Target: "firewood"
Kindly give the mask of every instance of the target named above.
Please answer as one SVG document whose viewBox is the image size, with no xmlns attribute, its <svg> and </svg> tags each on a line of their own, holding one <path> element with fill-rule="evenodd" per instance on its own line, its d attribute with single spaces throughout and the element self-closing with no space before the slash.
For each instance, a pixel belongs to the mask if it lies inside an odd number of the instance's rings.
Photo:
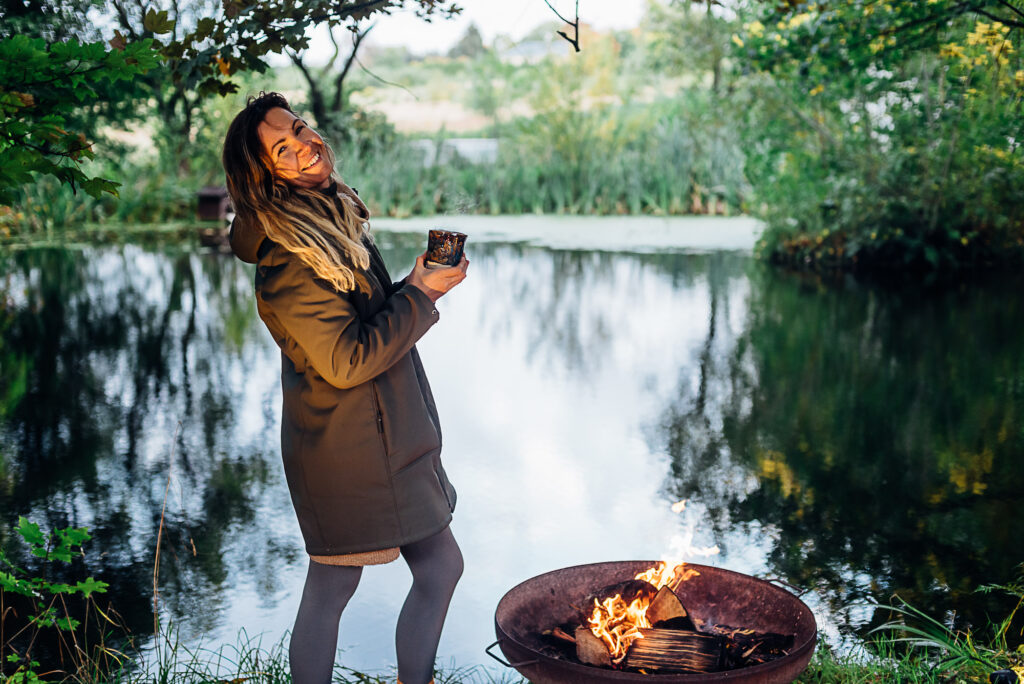
<svg viewBox="0 0 1024 684">
<path fill-rule="evenodd" d="M 670 629 L 697 632 L 702 631 L 695 627 L 694 623 L 689 616 L 684 616 L 661 621 L 651 626 L 664 629 Z"/>
<path fill-rule="evenodd" d="M 576 651 L 578 659 L 584 663 L 590 665 L 611 667 L 612 663 L 609 652 L 604 642 L 598 637 L 593 634 L 589 628 L 581 626 L 575 630 Z"/>
<path fill-rule="evenodd" d="M 627 652 L 624 663 L 629 668 L 641 668 L 663 672 L 702 673 L 717 672 L 722 668 L 724 643 L 722 637 L 694 632 L 664 629 L 641 629 L 643 637 L 634 641 Z"/>
<path fill-rule="evenodd" d="M 593 603 L 595 599 L 601 602 L 616 595 L 628 602 L 642 596 L 651 599 L 656 595 L 658 590 L 651 584 L 643 580 L 631 579 L 602 587 L 590 595 L 584 601 L 584 609 L 588 611 L 593 610 Z"/>
<path fill-rule="evenodd" d="M 567 633 L 560 627 L 556 627 L 551 631 L 551 635 L 556 638 L 570 643 L 574 643 L 576 642 L 575 638 Z"/>
<path fill-rule="evenodd" d="M 651 602 L 647 610 L 646 615 L 653 628 L 657 627 L 659 623 L 669 620 L 688 617 L 687 613 L 678 596 L 666 585 L 660 589 Z M 679 623 L 673 623 L 675 627 Z"/>
<path fill-rule="evenodd" d="M 725 639 L 725 655 L 728 668 L 742 667 L 771 661 L 786 656 L 795 643 L 795 635 L 786 635 L 775 633 L 764 633 L 749 629 L 736 628 L 726 625 L 713 625 L 705 631 L 721 636 Z"/>
</svg>

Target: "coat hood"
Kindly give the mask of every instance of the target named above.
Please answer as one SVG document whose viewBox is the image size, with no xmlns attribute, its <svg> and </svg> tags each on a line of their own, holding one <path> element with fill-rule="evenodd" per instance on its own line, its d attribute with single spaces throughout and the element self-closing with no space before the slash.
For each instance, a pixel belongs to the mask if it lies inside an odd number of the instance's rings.
<svg viewBox="0 0 1024 684">
<path fill-rule="evenodd" d="M 267 237 L 262 227 L 255 220 L 237 215 L 232 222 L 229 234 L 229 240 L 232 251 L 243 262 L 254 264 L 258 262 L 260 246 Z M 339 181 L 332 180 L 330 185 L 321 191 L 326 195 L 335 197 L 340 201 L 349 203 L 364 220 L 368 220 L 370 216 L 368 209 L 359 197 L 356 190 Z"/>
</svg>

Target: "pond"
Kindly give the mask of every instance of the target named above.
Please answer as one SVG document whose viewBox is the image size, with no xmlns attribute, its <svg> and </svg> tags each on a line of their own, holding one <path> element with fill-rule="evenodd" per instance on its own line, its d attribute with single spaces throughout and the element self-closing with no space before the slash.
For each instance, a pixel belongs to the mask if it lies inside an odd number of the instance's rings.
<svg viewBox="0 0 1024 684">
<path fill-rule="evenodd" d="M 444 463 L 460 497 L 452 527 L 467 560 L 439 649 L 440 664 L 493 664 L 483 650 L 493 639 L 493 610 L 503 593 L 523 579 L 560 567 L 606 560 L 655 559 L 688 547 L 719 546 L 719 555 L 691 559 L 802 586 L 828 640 L 839 646 L 889 618 L 887 611 L 870 606 L 895 594 L 939 617 L 979 626 L 1006 616 L 1013 604 L 975 588 L 1014 579 L 1024 533 L 1018 506 L 1024 483 L 1024 348 L 1019 339 L 1024 279 L 1014 274 L 946 285 L 869 285 L 848 277 L 828 280 L 772 270 L 752 260 L 750 225 L 728 221 L 678 224 L 626 220 L 466 219 L 456 225 L 470 232 L 470 278 L 438 303 L 442 319 L 419 343 L 445 431 Z M 151 632 L 154 554 L 160 534 L 159 611 L 186 644 L 235 644 L 240 630 L 273 644 L 291 627 L 307 562 L 285 485 L 279 452 L 279 352 L 254 310 L 251 268 L 226 255 L 191 247 L 128 246 L 19 250 L 0 256 L 0 531 L 5 549 L 17 556 L 13 524 L 21 514 L 44 526 L 89 526 L 86 567 L 111 585 L 109 595 L 133 630 Z M 393 664 L 393 626 L 411 576 L 402 562 L 368 569 L 341 623 L 344 665 L 377 672 Z M 377 241 L 396 280 L 423 248 L 425 222 L 383 223 Z"/>
</svg>

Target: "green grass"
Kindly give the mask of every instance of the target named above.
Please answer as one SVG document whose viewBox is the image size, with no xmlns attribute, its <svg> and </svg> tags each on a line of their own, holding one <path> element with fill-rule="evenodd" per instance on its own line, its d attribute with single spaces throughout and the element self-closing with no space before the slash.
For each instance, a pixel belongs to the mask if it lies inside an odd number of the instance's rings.
<svg viewBox="0 0 1024 684">
<path fill-rule="evenodd" d="M 174 637 L 166 637 L 161 648 L 125 661 L 123 669 L 103 678 L 87 679 L 75 678 L 70 681 L 92 684 L 237 684 L 290 684 L 291 676 L 289 671 L 286 638 L 269 645 L 263 644 L 263 638 L 250 636 L 244 630 L 239 633 L 236 643 L 213 649 L 205 647 L 188 647 Z M 498 676 L 480 667 L 460 667 L 453 664 L 435 670 L 436 684 L 515 684 L 525 681 L 513 671 Z M 336 664 L 332 680 L 336 684 L 393 684 L 396 678 L 395 671 L 364 672 Z"/>
<path fill-rule="evenodd" d="M 930 663 L 918 653 L 898 653 L 892 642 L 878 642 L 873 654 L 862 648 L 846 654 L 838 654 L 821 641 L 809 665 L 796 681 L 800 684 L 834 683 L 839 684 L 899 683 L 914 684 L 938 684 L 950 681 L 932 669 Z"/>
<path fill-rule="evenodd" d="M 947 684 L 987 681 L 990 671 L 1011 667 L 1024 676 L 1024 649 L 1011 649 L 1005 640 L 1018 609 L 993 628 L 992 636 L 983 644 L 976 633 L 954 630 L 899 600 L 891 609 L 898 618 L 873 630 L 870 640 L 851 650 L 837 653 L 822 638 L 807 669 L 795 680 L 799 684 Z M 287 651 L 287 636 L 267 646 L 262 637 L 240 632 L 235 643 L 213 648 L 183 644 L 173 626 L 161 635 L 161 645 L 130 656 L 132 649 L 105 648 L 107 667 L 84 667 L 74 674 L 50 672 L 38 679 L 11 680 L 28 683 L 69 682 L 82 684 L 291 684 Z M 514 670 L 492 671 L 480 666 L 447 665 L 436 670 L 436 684 L 522 684 L 526 683 Z M 395 671 L 364 672 L 336 664 L 332 681 L 336 684 L 393 684 Z M 1017 585 L 990 589 L 1016 589 Z"/>
</svg>

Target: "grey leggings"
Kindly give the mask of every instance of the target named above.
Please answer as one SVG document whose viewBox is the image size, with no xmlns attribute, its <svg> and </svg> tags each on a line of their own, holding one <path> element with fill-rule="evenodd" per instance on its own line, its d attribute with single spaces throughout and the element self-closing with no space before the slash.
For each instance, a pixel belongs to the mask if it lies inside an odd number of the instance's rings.
<svg viewBox="0 0 1024 684">
<path fill-rule="evenodd" d="M 435 657 L 442 628 L 450 601 L 463 570 L 462 554 L 450 530 L 446 529 L 431 537 L 399 548 L 413 575 L 413 584 L 399 614 L 396 631 L 398 678 L 405 684 L 428 684 L 432 678 Z M 340 619 L 344 609 L 357 587 L 362 571 L 361 567 L 324 565 L 311 560 L 290 644 L 289 653 L 293 684 L 330 684 L 336 652 Z"/>
</svg>

